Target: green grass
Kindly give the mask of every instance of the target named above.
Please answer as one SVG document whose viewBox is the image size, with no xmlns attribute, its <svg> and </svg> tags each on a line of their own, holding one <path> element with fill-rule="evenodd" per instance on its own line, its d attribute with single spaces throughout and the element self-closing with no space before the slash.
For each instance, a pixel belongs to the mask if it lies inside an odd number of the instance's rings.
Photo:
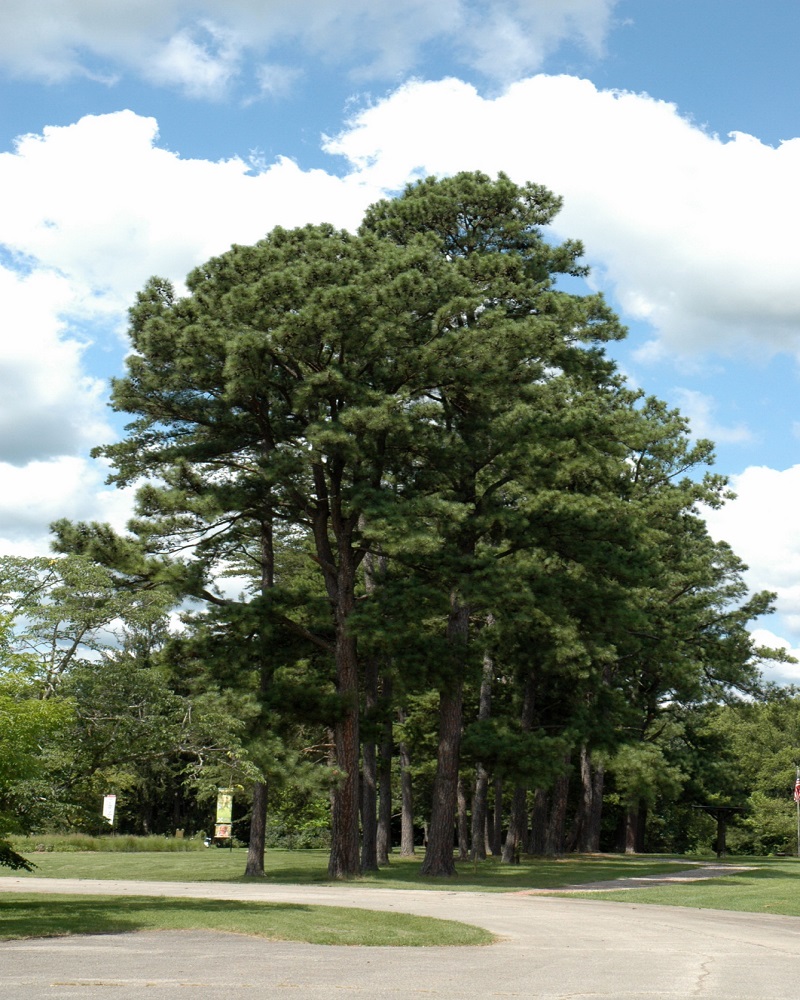
<svg viewBox="0 0 800 1000">
<path fill-rule="evenodd" d="M 43 895 L 20 893 L 3 893 L 0 897 L 0 940 L 82 934 L 117 933 L 150 930 L 210 930 L 264 937 L 270 939 L 329 945 L 405 946 L 457 946 L 490 944 L 494 939 L 490 933 L 480 928 L 452 921 L 394 913 L 335 907 L 288 904 L 164 898 Z"/>
<path fill-rule="evenodd" d="M 442 888 L 471 891 L 511 891 L 535 888 L 550 888 L 636 875 L 657 874 L 675 871 L 675 864 L 660 858 L 609 856 L 572 856 L 562 859 L 524 859 L 520 865 L 501 865 L 496 857 L 477 864 L 458 864 L 458 877 L 451 879 L 432 879 L 420 875 L 421 857 L 406 859 L 394 856 L 389 867 L 359 878 L 358 885 L 386 888 Z M 219 881 L 236 883 L 254 881 L 243 877 L 247 851 L 211 848 L 201 852 L 183 853 L 47 853 L 26 855 L 38 866 L 32 877 L 173 881 Z M 327 884 L 328 852 L 320 850 L 288 851 L 275 849 L 267 851 L 265 883 L 298 884 Z M 30 877 L 22 873 L 0 869 L 0 876 Z"/>
<path fill-rule="evenodd" d="M 151 835 L 147 836 L 115 835 L 94 836 L 82 834 L 60 835 L 16 836 L 11 838 L 17 851 L 22 854 L 28 855 L 43 850 L 50 852 L 156 852 L 161 853 L 205 851 L 203 841 L 199 838 L 180 838 Z"/>
<path fill-rule="evenodd" d="M 759 865 L 757 869 L 715 879 L 650 888 L 573 894 L 582 897 L 641 904 L 650 904 L 800 916 L 800 862 L 796 859 L 771 859 L 761 857 L 752 859 L 734 858 L 731 863 Z"/>
</svg>

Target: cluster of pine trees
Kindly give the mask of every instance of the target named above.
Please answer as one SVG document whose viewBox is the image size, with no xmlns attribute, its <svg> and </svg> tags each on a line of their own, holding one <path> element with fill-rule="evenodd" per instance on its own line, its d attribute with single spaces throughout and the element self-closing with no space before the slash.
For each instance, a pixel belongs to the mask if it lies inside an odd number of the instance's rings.
<svg viewBox="0 0 800 1000">
<path fill-rule="evenodd" d="M 746 624 L 771 609 L 771 594 L 748 595 L 737 556 L 708 535 L 700 510 L 726 501 L 726 480 L 706 471 L 713 458 L 711 442 L 692 442 L 683 416 L 629 386 L 603 348 L 625 332 L 600 295 L 583 294 L 580 244 L 553 242 L 548 229 L 561 203 L 543 187 L 466 173 L 410 185 L 402 196 L 370 207 L 356 235 L 324 225 L 274 231 L 254 246 L 237 246 L 192 272 L 183 297 L 165 280 L 152 278 L 131 310 L 128 375 L 113 381 L 112 406 L 133 418 L 120 442 L 98 448 L 119 487 L 138 486 L 136 516 L 124 537 L 99 524 L 56 523 L 56 547 L 84 573 L 102 576 L 103 595 L 131 625 L 122 641 L 74 667 L 59 660 L 69 642 L 59 640 L 44 695 L 69 694 L 75 722 L 129 684 L 158 682 L 153 738 L 172 753 L 170 797 L 235 772 L 250 797 L 249 873 L 262 872 L 268 804 L 290 800 L 319 820 L 320 794 L 330 801 L 330 877 L 348 877 L 387 861 L 393 835 L 409 853 L 421 828 L 425 831 L 424 873 L 453 875 L 455 844 L 462 856 L 599 850 L 604 834 L 603 806 L 616 809 L 618 846 L 639 851 L 660 796 L 692 786 L 696 798 L 719 801 L 734 794 L 729 780 L 686 762 L 705 740 L 725 744 L 708 719 L 734 692 L 758 694 L 760 650 L 754 649 Z M 157 756 L 131 733 L 127 744 L 155 774 Z M 83 722 L 82 747 L 96 746 L 103 719 Z M 180 606 L 183 627 L 166 629 L 164 615 Z"/>
</svg>

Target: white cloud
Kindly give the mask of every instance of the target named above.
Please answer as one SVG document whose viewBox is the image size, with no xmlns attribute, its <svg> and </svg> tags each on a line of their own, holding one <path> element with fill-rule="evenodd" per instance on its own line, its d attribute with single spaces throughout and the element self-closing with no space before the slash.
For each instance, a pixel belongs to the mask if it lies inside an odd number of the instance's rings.
<svg viewBox="0 0 800 1000">
<path fill-rule="evenodd" d="M 260 96 L 275 98 L 280 98 L 286 96 L 302 75 L 302 70 L 275 63 L 265 63 L 259 66 L 256 73 Z"/>
<path fill-rule="evenodd" d="M 466 19 L 469 30 L 465 33 L 466 63 L 474 66 L 491 79 L 514 80 L 542 66 L 547 56 L 557 48 L 565 38 L 573 38 L 597 56 L 601 55 L 615 0 L 595 3 L 584 0 L 548 0 L 534 4 L 519 0 L 513 3 L 485 5 L 474 4 Z"/>
<path fill-rule="evenodd" d="M 788 663 L 766 660 L 762 666 L 762 673 L 766 679 L 779 684 L 792 684 L 800 686 L 800 649 L 792 647 L 789 641 L 767 629 L 759 628 L 751 632 L 752 638 L 757 645 L 770 649 L 781 651 L 796 659 L 798 663 Z"/>
<path fill-rule="evenodd" d="M 731 485 L 737 496 L 721 509 L 703 511 L 712 537 L 730 542 L 734 551 L 748 566 L 747 581 L 752 590 L 770 590 L 777 594 L 776 609 L 796 645 L 800 646 L 800 519 L 797 512 L 800 501 L 800 464 L 781 471 L 765 467 L 749 467 L 739 475 L 732 477 Z"/>
<path fill-rule="evenodd" d="M 42 267 L 58 270 L 83 296 L 86 309 L 121 313 L 130 303 L 134 293 L 153 272 L 180 281 L 189 269 L 235 242 L 253 243 L 278 224 L 290 226 L 325 220 L 341 226 L 356 226 L 365 206 L 380 193 L 355 176 L 341 180 L 321 170 L 303 171 L 290 160 L 280 159 L 257 174 L 240 158 L 218 162 L 186 159 L 156 146 L 157 123 L 127 111 L 103 116 L 86 116 L 72 126 L 46 128 L 42 135 L 28 135 L 19 140 L 15 152 L 0 155 L 0 242 Z"/>
<path fill-rule="evenodd" d="M 3 344 L 0 359 L 0 461 L 20 465 L 32 458 L 47 459 L 90 446 L 109 433 L 101 407 L 102 384 L 82 373 L 82 344 L 65 332 L 64 314 L 69 311 L 80 312 L 80 304 L 66 279 L 50 271 L 37 271 L 25 276 L 0 266 L 0 340 Z"/>
<path fill-rule="evenodd" d="M 210 22 L 201 22 L 195 30 L 184 29 L 175 34 L 146 62 L 145 75 L 156 84 L 177 86 L 189 96 L 199 98 L 224 98 L 230 82 L 237 74 L 242 53 L 240 45 L 231 32 L 224 30 Z"/>
<path fill-rule="evenodd" d="M 746 443 L 752 440 L 753 435 L 746 425 L 740 423 L 733 426 L 720 425 L 715 418 L 716 403 L 712 397 L 695 390 L 677 389 L 675 395 L 682 414 L 689 419 L 693 439 L 708 438 L 717 443 Z"/>
<path fill-rule="evenodd" d="M 800 283 L 796 281 L 795 240 L 800 227 L 800 201 L 796 196 L 796 179 L 800 172 L 800 138 L 774 149 L 740 133 L 721 140 L 683 118 L 673 105 L 641 95 L 598 90 L 591 82 L 571 77 L 539 76 L 516 83 L 494 100 L 481 97 L 473 87 L 457 80 L 407 84 L 383 101 L 359 113 L 327 149 L 345 157 L 362 177 L 388 189 L 399 189 L 409 178 L 478 168 L 492 175 L 502 169 L 518 180 L 543 183 L 566 198 L 556 229 L 562 234 L 583 239 L 599 284 L 613 288 L 627 316 L 651 322 L 658 336 L 657 349 L 649 352 L 651 362 L 663 353 L 748 352 L 762 356 L 785 350 L 800 355 Z"/>
<path fill-rule="evenodd" d="M 356 226 L 366 205 L 381 193 L 364 186 L 358 177 L 339 179 L 319 170 L 306 172 L 285 158 L 256 173 L 242 160 L 216 162 L 183 159 L 156 146 L 156 121 L 124 113 L 82 119 L 70 127 L 46 129 L 41 136 L 24 136 L 13 153 L 0 154 L 0 241 L 8 250 L 9 265 L 0 270 L 0 552 L 46 551 L 47 524 L 58 516 L 105 519 L 120 501 L 115 491 L 101 488 L 97 468 L 84 459 L 89 447 L 113 439 L 103 406 L 106 387 L 86 374 L 83 355 L 92 341 L 120 348 L 127 306 L 153 272 L 180 283 L 191 268 L 236 242 L 253 243 L 278 224 L 293 226 L 326 219 L 338 225 Z"/>
<path fill-rule="evenodd" d="M 575 40 L 597 55 L 601 51 L 616 0 L 496 0 L 488 5 L 482 0 L 397 0 L 392 4 L 377 4 L 372 0 L 354 0 L 336 5 L 329 0 L 115 0 L 114 4 L 99 0 L 36 0 L 5 0 L 0 11 L 0 65 L 13 75 L 56 82 L 78 74 L 101 75 L 123 70 L 138 72 L 159 82 L 195 91 L 198 96 L 215 95 L 238 71 L 246 51 L 261 58 L 280 47 L 296 46 L 298 61 L 309 54 L 332 63 L 348 64 L 362 75 L 395 75 L 414 68 L 426 44 L 446 43 L 456 58 L 492 79 L 504 80 L 540 68 L 545 57 L 565 40 Z"/>
<path fill-rule="evenodd" d="M 239 159 L 217 162 L 184 159 L 157 146 L 157 122 L 128 112 L 92 117 L 21 140 L 14 152 L 0 154 L 0 242 L 25 260 L 24 273 L 0 272 L 10 291 L 0 307 L 1 334 L 14 348 L 4 356 L 14 368 L 17 404 L 44 423 L 27 444 L 19 432 L 5 461 L 34 469 L 30 461 L 76 454 L 101 425 L 96 386 L 82 371 L 83 323 L 93 324 L 94 335 L 117 338 L 133 295 L 154 272 L 179 282 L 189 269 L 235 242 L 252 243 L 278 224 L 289 226 L 325 220 L 353 228 L 370 202 L 418 175 L 477 169 L 545 183 L 567 199 L 558 227 L 563 235 L 582 237 L 598 269 L 598 281 L 611 284 L 632 314 L 649 316 L 669 350 L 798 349 L 800 289 L 792 272 L 794 231 L 800 228 L 800 207 L 794 194 L 800 139 L 773 150 L 745 137 L 725 142 L 685 122 L 672 106 L 641 96 L 600 92 L 591 83 L 568 77 L 535 77 L 490 101 L 459 81 L 408 85 L 359 115 L 327 149 L 346 157 L 350 171 L 340 178 L 322 170 L 305 171 L 286 158 L 259 169 Z M 736 550 L 759 571 L 757 587 L 782 587 L 782 601 L 793 601 L 800 631 L 800 596 L 790 592 L 792 577 L 800 580 L 800 539 L 794 538 L 787 566 L 785 534 L 747 544 L 759 519 L 783 524 L 792 533 L 790 499 L 779 514 L 762 516 L 757 503 L 737 522 L 742 500 L 726 508 L 724 527 Z M 783 477 L 763 497 L 770 504 L 797 490 L 800 473 L 748 470 L 737 485 L 743 497 L 766 476 Z M 719 427 L 704 431 L 701 423 L 715 420 L 710 402 L 700 395 L 685 399 L 694 409 L 695 431 L 722 440 Z M 69 479 L 53 478 L 51 488 L 71 497 Z M 721 428 L 723 434 L 743 436 L 744 428 Z"/>
<path fill-rule="evenodd" d="M 133 490 L 112 489 L 103 485 L 108 469 L 104 464 L 75 456 L 61 456 L 47 461 L 33 461 L 22 467 L 0 463 L 0 551 L 4 554 L 30 556 L 44 554 L 49 548 L 48 526 L 55 520 L 65 517 L 75 520 L 94 520 L 111 523 L 117 530 L 122 530 L 133 510 Z"/>
</svg>

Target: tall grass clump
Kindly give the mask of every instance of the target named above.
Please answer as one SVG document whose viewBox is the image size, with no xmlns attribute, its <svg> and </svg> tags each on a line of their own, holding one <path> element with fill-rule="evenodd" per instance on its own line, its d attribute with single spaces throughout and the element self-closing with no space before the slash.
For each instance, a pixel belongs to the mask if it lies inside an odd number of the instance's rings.
<svg viewBox="0 0 800 1000">
<path fill-rule="evenodd" d="M 101 836 L 77 834 L 55 834 L 24 836 L 14 836 L 10 838 L 15 850 L 25 855 L 47 852 L 89 852 L 154 853 L 199 851 L 204 849 L 203 837 L 179 838 L 153 835 L 141 836 L 108 834 Z"/>
</svg>

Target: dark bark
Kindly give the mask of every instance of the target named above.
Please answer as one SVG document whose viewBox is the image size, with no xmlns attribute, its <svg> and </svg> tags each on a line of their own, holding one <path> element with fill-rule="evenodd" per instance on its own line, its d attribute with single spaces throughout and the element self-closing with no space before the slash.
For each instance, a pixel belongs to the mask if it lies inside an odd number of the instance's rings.
<svg viewBox="0 0 800 1000">
<path fill-rule="evenodd" d="M 362 746 L 361 822 L 362 826 L 361 871 L 378 871 L 377 832 L 377 764 L 375 743 L 369 739 Z"/>
<path fill-rule="evenodd" d="M 492 817 L 492 823 L 490 831 L 490 848 L 493 856 L 500 856 L 502 849 L 503 807 L 503 783 L 501 777 L 495 777 L 494 782 L 494 807 Z"/>
<path fill-rule="evenodd" d="M 413 794 L 410 756 L 405 741 L 400 741 L 399 746 L 401 790 L 401 856 L 410 856 L 415 853 L 414 842 L 413 809 Z"/>
<path fill-rule="evenodd" d="M 487 833 L 489 774 L 483 764 L 479 762 L 476 767 L 475 793 L 473 797 L 471 841 L 471 860 L 485 860 L 487 855 Z"/>
<path fill-rule="evenodd" d="M 362 789 L 361 800 L 362 834 L 361 871 L 376 871 L 381 863 L 388 864 L 387 829 L 381 827 L 378 816 L 378 792 L 379 780 L 378 751 L 376 738 L 379 710 L 379 662 L 377 657 L 373 656 L 367 660 L 364 670 L 364 717 L 368 734 L 362 745 Z M 369 595 L 374 593 L 386 571 L 385 558 L 368 551 L 363 560 L 365 591 Z M 381 780 L 381 803 L 386 799 L 385 774 Z M 364 531 L 365 521 L 363 515 L 359 521 L 360 529 Z M 384 764 L 382 756 L 386 749 L 381 746 L 381 763 Z M 385 725 L 383 736 L 385 742 Z"/>
<path fill-rule="evenodd" d="M 253 787 L 252 800 L 252 810 L 245 876 L 262 877 L 265 873 L 264 865 L 267 806 L 267 786 L 265 782 L 256 782 Z"/>
<path fill-rule="evenodd" d="M 336 657 L 337 690 L 342 700 L 342 715 L 334 727 L 334 752 L 335 782 L 332 797 L 332 818 L 331 823 L 332 839 L 328 870 L 329 879 L 351 878 L 360 872 L 359 849 L 359 823 L 358 762 L 359 740 L 358 697 L 358 664 L 354 639 L 345 635 L 337 641 Z"/>
<path fill-rule="evenodd" d="M 624 853 L 629 854 L 636 853 L 637 828 L 638 824 L 638 809 L 637 805 L 632 805 L 627 808 L 625 815 L 624 840 Z"/>
<path fill-rule="evenodd" d="M 507 864 L 514 864 L 519 863 L 519 853 L 527 835 L 527 790 L 525 786 L 517 785 L 514 791 L 508 827 L 500 861 Z"/>
<path fill-rule="evenodd" d="M 455 818 L 462 711 L 462 685 L 459 681 L 455 689 L 441 693 L 439 707 L 439 738 L 436 775 L 434 779 L 431 817 L 428 827 L 428 841 L 425 858 L 421 870 L 422 874 L 439 877 L 448 877 L 456 874 L 453 855 L 454 843 L 454 822 Z"/>
<path fill-rule="evenodd" d="M 245 875 L 256 877 L 265 876 L 265 847 L 268 797 L 266 781 L 259 781 L 254 784 L 252 795 L 252 808 Z M 274 586 L 275 562 L 272 511 L 261 521 L 260 530 L 261 579 L 260 584 L 262 596 Z M 260 665 L 259 689 L 262 711 L 266 710 L 266 705 L 273 678 L 273 670 L 268 654 L 262 651 Z"/>
<path fill-rule="evenodd" d="M 515 788 L 512 800 L 512 805 L 508 828 L 501 859 L 505 863 L 517 863 L 519 859 L 519 852 L 526 839 L 527 831 L 527 783 L 518 783 Z M 529 674 L 526 679 L 520 713 L 520 731 L 528 734 L 532 729 L 534 714 L 534 681 L 533 674 Z"/>
<path fill-rule="evenodd" d="M 381 695 L 385 717 L 383 724 L 380 747 L 378 775 L 379 779 L 379 804 L 377 838 L 377 863 L 382 866 L 388 865 L 391 851 L 392 787 L 393 729 L 390 710 L 392 698 L 392 684 L 390 678 L 384 677 Z"/>
<path fill-rule="evenodd" d="M 585 745 L 580 747 L 579 764 L 579 793 L 575 817 L 568 844 L 568 849 L 587 853 L 587 842 L 592 814 L 594 789 L 592 779 L 592 771 L 589 753 Z"/>
<path fill-rule="evenodd" d="M 331 849 L 328 868 L 329 879 L 355 878 L 360 872 L 359 839 L 360 796 L 359 791 L 359 668 L 356 639 L 349 631 L 349 620 L 355 606 L 356 575 L 362 556 L 356 551 L 354 534 L 357 522 L 352 516 L 344 516 L 341 510 L 341 469 L 330 468 L 333 501 L 329 504 L 326 470 L 320 466 L 313 469 L 318 502 L 313 514 L 313 527 L 317 559 L 321 568 L 332 609 L 335 629 L 334 651 L 336 690 L 340 700 L 339 716 L 334 727 L 334 764 L 331 827 Z M 338 548 L 333 551 L 329 534 L 332 525 Z"/>
<path fill-rule="evenodd" d="M 378 781 L 376 743 L 371 735 L 362 744 L 361 822 L 362 828 L 361 871 L 378 871 L 377 830 L 377 787 Z M 365 668 L 365 720 L 374 726 L 378 705 L 378 672 L 377 661 L 370 657 Z"/>
<path fill-rule="evenodd" d="M 625 816 L 624 835 L 624 853 L 644 853 L 645 841 L 645 832 L 647 817 L 647 808 L 645 803 L 640 800 L 628 806 Z"/>
<path fill-rule="evenodd" d="M 592 805 L 586 835 L 584 850 L 588 853 L 597 853 L 600 849 L 600 840 L 603 803 L 604 779 L 605 772 L 602 764 L 593 766 L 592 781 Z"/>
<path fill-rule="evenodd" d="M 528 853 L 534 855 L 542 855 L 546 854 L 548 812 L 549 804 L 547 792 L 540 788 L 534 790 L 534 800 L 531 812 L 531 824 L 528 848 Z"/>
<path fill-rule="evenodd" d="M 420 871 L 425 876 L 448 877 L 456 874 L 453 856 L 455 811 L 456 807 L 462 716 L 464 660 L 468 641 L 469 609 L 453 594 L 447 630 L 448 639 L 454 652 L 454 677 L 446 690 L 440 692 L 439 711 L 439 738 L 427 851 Z"/>
<path fill-rule="evenodd" d="M 471 853 L 472 860 L 486 860 L 486 834 L 488 807 L 489 774 L 482 761 L 476 764 L 476 777 L 472 808 Z M 494 663 L 487 653 L 484 657 L 481 683 L 478 719 L 482 721 L 491 717 L 492 684 L 494 673 Z M 487 620 L 487 627 L 492 624 L 492 615 Z"/>
<path fill-rule="evenodd" d="M 467 861 L 469 858 L 469 827 L 467 811 L 467 797 L 465 787 L 465 782 L 463 778 L 459 778 L 457 786 L 457 805 L 458 821 L 457 825 L 458 837 L 459 861 Z"/>
<path fill-rule="evenodd" d="M 569 780 L 569 773 L 564 773 L 556 779 L 551 795 L 550 813 L 547 830 L 545 854 L 555 856 L 563 854 L 565 850 L 565 828 L 568 802 Z M 568 754 L 564 760 L 565 765 L 569 765 L 570 757 Z"/>
</svg>

